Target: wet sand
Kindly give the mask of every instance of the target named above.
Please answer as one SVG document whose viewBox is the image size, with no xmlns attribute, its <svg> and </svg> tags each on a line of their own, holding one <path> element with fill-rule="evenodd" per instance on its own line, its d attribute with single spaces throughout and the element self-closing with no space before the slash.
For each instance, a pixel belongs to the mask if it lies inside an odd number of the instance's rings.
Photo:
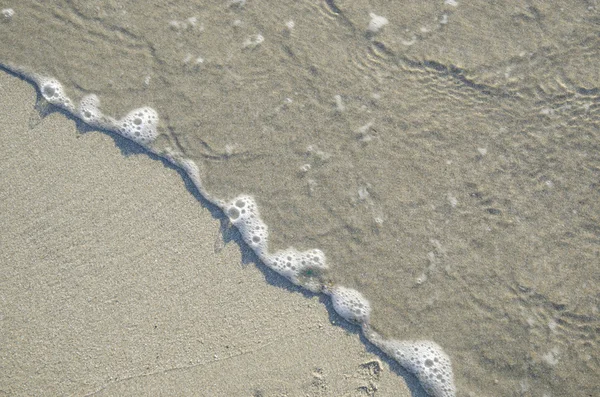
<svg viewBox="0 0 600 397">
<path fill-rule="evenodd" d="M 317 295 L 306 295 L 255 261 L 250 253 L 241 249 L 236 233 L 220 229 L 221 214 L 203 204 L 178 172 L 122 138 L 87 129 L 58 111 L 51 112 L 42 118 L 34 107 L 36 94 L 33 86 L 7 73 L 0 73 L 0 173 L 1 259 L 2 277 L 0 283 L 0 390 L 8 395 L 95 395 L 302 396 L 369 396 L 424 396 L 413 378 L 362 342 L 356 329 L 343 323 Z"/>
</svg>

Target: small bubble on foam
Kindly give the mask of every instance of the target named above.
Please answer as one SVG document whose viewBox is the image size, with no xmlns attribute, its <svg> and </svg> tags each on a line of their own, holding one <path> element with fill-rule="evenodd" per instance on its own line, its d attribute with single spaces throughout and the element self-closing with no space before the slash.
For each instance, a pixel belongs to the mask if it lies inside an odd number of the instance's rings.
<svg viewBox="0 0 600 397">
<path fill-rule="evenodd" d="M 197 17 L 190 17 L 185 20 L 173 20 L 169 21 L 168 25 L 170 29 L 178 33 L 191 29 L 196 27 L 198 23 Z M 201 23 L 198 30 L 203 32 L 204 27 Z"/>
<path fill-rule="evenodd" d="M 453 208 L 457 206 L 458 202 L 458 200 L 453 196 L 449 194 L 448 194 L 447 198 L 450 204 Z"/>
<path fill-rule="evenodd" d="M 542 356 L 542 359 L 548 364 L 552 366 L 554 366 L 559 363 L 559 359 L 560 351 L 558 347 L 553 347 L 552 349 Z"/>
<path fill-rule="evenodd" d="M 3 20 L 7 21 L 11 20 L 14 15 L 15 15 L 15 11 L 11 8 L 6 8 L 1 10 L 1 15 L 2 13 Z"/>
<path fill-rule="evenodd" d="M 345 110 L 345 106 L 342 99 L 341 95 L 335 95 L 334 98 L 336 106 L 336 111 L 340 113 L 344 112 Z"/>
<path fill-rule="evenodd" d="M 389 23 L 389 22 L 386 17 L 375 15 L 377 14 L 371 13 L 370 12 L 370 17 L 371 19 L 367 28 L 367 31 L 372 34 L 375 34 L 379 32 L 383 27 Z"/>
<path fill-rule="evenodd" d="M 421 285 L 427 281 L 427 274 L 423 273 L 416 278 L 415 283 L 417 286 Z"/>
<path fill-rule="evenodd" d="M 39 89 L 43 97 L 50 103 L 54 105 L 62 108 L 70 112 L 74 112 L 75 108 L 70 98 L 67 97 L 62 86 L 60 82 L 55 79 L 38 76 L 36 79 Z"/>
<path fill-rule="evenodd" d="M 358 128 L 356 132 L 356 136 L 359 141 L 364 142 L 369 142 L 373 140 L 374 139 L 372 135 L 370 133 L 371 131 L 375 131 L 373 128 L 373 123 L 372 121 Z"/>
<path fill-rule="evenodd" d="M 334 310 L 343 318 L 347 321 L 355 323 L 364 324 L 368 323 L 371 310 L 370 304 L 366 298 L 356 290 L 340 286 L 336 286 L 330 290 L 330 293 Z"/>
<path fill-rule="evenodd" d="M 263 43 L 265 39 L 263 38 L 265 37 L 260 34 L 257 34 L 249 36 L 242 45 L 243 50 L 244 49 L 254 49 L 258 47 Z"/>
<path fill-rule="evenodd" d="M 158 113 L 153 109 L 145 106 L 144 108 L 136 109 L 130 112 L 129 114 L 119 121 L 119 127 L 117 131 L 119 134 L 140 144 L 150 144 L 158 135 L 157 129 L 158 119 Z"/>
<path fill-rule="evenodd" d="M 169 27 L 173 30 L 178 31 L 182 30 L 181 22 L 176 20 L 173 20 L 169 21 Z"/>
<path fill-rule="evenodd" d="M 191 17 L 187 19 L 188 24 L 191 26 L 196 26 L 198 21 L 197 17 Z"/>
<path fill-rule="evenodd" d="M 370 194 L 366 186 L 360 186 L 358 190 L 358 196 L 360 201 L 364 201 L 368 199 L 370 196 Z"/>
<path fill-rule="evenodd" d="M 305 164 L 300 167 L 300 171 L 301 173 L 305 173 L 309 171 L 311 169 L 311 165 L 309 164 Z"/>
</svg>

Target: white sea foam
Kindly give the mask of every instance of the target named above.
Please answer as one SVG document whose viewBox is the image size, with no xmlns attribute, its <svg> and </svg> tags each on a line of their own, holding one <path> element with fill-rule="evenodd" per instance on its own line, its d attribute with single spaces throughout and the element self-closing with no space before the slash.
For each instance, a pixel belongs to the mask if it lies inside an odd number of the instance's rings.
<svg viewBox="0 0 600 397">
<path fill-rule="evenodd" d="M 378 33 L 383 27 L 389 23 L 389 22 L 386 17 L 375 15 L 377 14 L 371 13 L 370 16 L 371 19 L 368 25 L 367 30 L 369 32 L 373 34 Z"/>
<path fill-rule="evenodd" d="M 15 14 L 15 11 L 11 8 L 5 8 L 4 10 L 3 8 L 0 12 L 2 15 L 3 19 L 7 21 L 12 19 Z"/>
</svg>

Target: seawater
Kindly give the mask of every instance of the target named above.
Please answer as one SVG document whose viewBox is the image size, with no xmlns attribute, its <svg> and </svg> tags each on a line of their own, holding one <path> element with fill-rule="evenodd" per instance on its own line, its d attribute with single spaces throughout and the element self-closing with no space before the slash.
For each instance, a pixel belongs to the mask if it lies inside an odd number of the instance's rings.
<svg viewBox="0 0 600 397">
<path fill-rule="evenodd" d="M 199 164 L 202 183 L 210 194 L 228 201 L 242 193 L 254 196 L 269 230 L 271 251 L 292 246 L 300 250 L 319 248 L 326 254 L 334 282 L 359 290 L 372 304 L 371 326 L 387 338 L 432 340 L 441 345 L 452 360 L 458 395 L 491 396 L 600 395 L 600 161 L 600 41 L 597 31 L 598 10 L 593 4 L 568 2 L 492 4 L 484 1 L 386 2 L 353 1 L 244 2 L 158 1 L 140 2 L 86 1 L 13 2 L 0 0 L 0 9 L 13 8 L 14 14 L 0 22 L 0 61 L 58 79 L 76 102 L 90 92 L 99 96 L 103 113 L 119 118 L 135 107 L 150 106 L 159 112 L 161 123 L 154 149 L 174 148 Z M 367 30 L 374 16 L 385 17 L 389 22 L 378 31 Z"/>
</svg>

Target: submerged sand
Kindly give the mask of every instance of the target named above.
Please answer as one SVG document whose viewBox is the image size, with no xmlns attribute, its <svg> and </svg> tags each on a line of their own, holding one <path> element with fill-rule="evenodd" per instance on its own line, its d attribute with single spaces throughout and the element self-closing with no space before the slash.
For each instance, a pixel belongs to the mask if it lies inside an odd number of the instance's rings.
<svg viewBox="0 0 600 397">
<path fill-rule="evenodd" d="M 0 73 L 0 214 L 1 218 L 0 343 L 0 391 L 12 396 L 67 395 L 306 396 L 371 396 L 423 396 L 413 378 L 363 344 L 355 328 L 345 326 L 319 296 L 306 295 L 255 261 L 252 255 L 242 250 L 234 234 L 220 231 L 221 214 L 204 206 L 176 170 L 119 137 L 89 130 L 57 111 L 42 118 L 35 108 L 35 90 L 30 84 L 6 73 Z"/>
</svg>

